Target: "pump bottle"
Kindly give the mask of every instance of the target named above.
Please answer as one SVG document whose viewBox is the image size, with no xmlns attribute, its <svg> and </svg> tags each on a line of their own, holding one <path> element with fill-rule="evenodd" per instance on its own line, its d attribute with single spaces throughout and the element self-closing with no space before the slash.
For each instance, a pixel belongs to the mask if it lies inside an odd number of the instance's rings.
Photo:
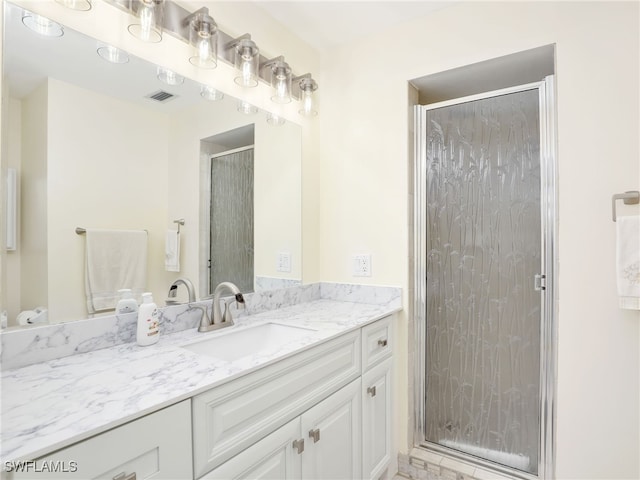
<svg viewBox="0 0 640 480">
<path fill-rule="evenodd" d="M 156 304 L 153 302 L 152 293 L 147 292 L 142 295 L 143 302 L 140 306 L 138 311 L 137 334 L 137 345 L 144 346 L 155 344 L 159 339 L 159 313 Z"/>
</svg>

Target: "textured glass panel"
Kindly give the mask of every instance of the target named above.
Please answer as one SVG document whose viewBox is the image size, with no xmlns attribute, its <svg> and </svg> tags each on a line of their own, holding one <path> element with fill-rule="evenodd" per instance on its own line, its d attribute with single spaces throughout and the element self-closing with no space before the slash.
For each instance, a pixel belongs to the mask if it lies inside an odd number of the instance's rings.
<svg viewBox="0 0 640 480">
<path fill-rule="evenodd" d="M 426 381 L 425 435 L 427 440 L 527 472 L 537 473 L 540 420 L 540 342 L 541 302 L 540 293 L 534 289 L 534 275 L 540 273 L 541 257 L 539 126 L 538 91 L 530 90 L 427 111 L 427 274 Z"/>
<path fill-rule="evenodd" d="M 221 282 L 230 281 L 236 284 L 242 292 L 253 292 L 254 260 L 254 231 L 253 184 L 254 180 L 253 149 L 212 158 L 211 169 L 211 284 L 212 290 Z"/>
</svg>

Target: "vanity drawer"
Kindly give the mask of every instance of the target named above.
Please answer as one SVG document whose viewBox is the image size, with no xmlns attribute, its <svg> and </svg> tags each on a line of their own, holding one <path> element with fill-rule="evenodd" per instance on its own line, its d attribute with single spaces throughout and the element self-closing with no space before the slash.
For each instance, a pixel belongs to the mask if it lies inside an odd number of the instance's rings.
<svg viewBox="0 0 640 480">
<path fill-rule="evenodd" d="M 389 316 L 362 328 L 362 364 L 363 372 L 367 370 L 379 362 L 391 356 L 394 347 L 393 328 L 392 322 L 393 316 Z"/>
<path fill-rule="evenodd" d="M 24 471 L 8 473 L 7 479 L 30 479 L 89 479 L 112 480 L 122 474 L 121 479 L 182 479 L 192 478 L 192 466 L 190 400 L 186 400 L 48 455 L 31 462 L 23 462 L 22 468 L 16 463 L 15 467 Z"/>
<path fill-rule="evenodd" d="M 353 380 L 360 376 L 360 332 L 356 331 L 300 353 L 250 374 L 194 397 L 192 401 L 194 444 L 194 469 L 196 479 L 245 449 Z"/>
</svg>

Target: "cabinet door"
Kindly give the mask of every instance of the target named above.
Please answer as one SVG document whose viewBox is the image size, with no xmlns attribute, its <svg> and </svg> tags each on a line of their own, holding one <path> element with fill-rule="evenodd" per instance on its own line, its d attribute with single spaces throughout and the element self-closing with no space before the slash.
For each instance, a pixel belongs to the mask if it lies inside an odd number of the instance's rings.
<svg viewBox="0 0 640 480">
<path fill-rule="evenodd" d="M 301 433 L 305 440 L 305 451 L 302 456 L 302 477 L 306 480 L 316 479 L 321 480 L 337 479 L 342 480 L 355 479 L 361 479 L 361 383 L 359 378 L 304 413 L 301 417 Z"/>
<path fill-rule="evenodd" d="M 190 402 L 186 400 L 179 403 L 93 437 L 29 463 L 19 472 L 7 475 L 9 479 L 91 479 L 110 480 L 116 477 L 138 479 L 171 480 L 192 478 L 192 464 Z"/>
<path fill-rule="evenodd" d="M 363 479 L 378 479 L 389 465 L 391 458 L 391 375 L 392 359 L 389 359 L 371 369 L 362 376 L 362 406 L 363 420 L 362 431 Z"/>
<path fill-rule="evenodd" d="M 301 479 L 301 462 L 302 448 L 299 454 L 298 449 L 294 448 L 294 441 L 300 440 L 300 419 L 296 418 L 205 475 L 199 480 L 208 479 L 231 480 L 240 479 L 263 480 L 280 480 Z"/>
</svg>

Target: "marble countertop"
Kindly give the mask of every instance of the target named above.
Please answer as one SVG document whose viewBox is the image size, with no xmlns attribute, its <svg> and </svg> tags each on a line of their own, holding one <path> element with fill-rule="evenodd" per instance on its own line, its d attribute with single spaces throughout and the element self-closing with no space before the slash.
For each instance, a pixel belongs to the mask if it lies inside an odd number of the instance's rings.
<svg viewBox="0 0 640 480">
<path fill-rule="evenodd" d="M 199 333 L 194 328 L 163 336 L 155 345 L 143 347 L 128 343 L 4 371 L 1 380 L 2 416 L 0 454 L 1 461 L 30 460 L 54 450 L 59 449 L 200 393 L 322 342 L 399 311 L 400 307 L 321 299 L 244 317 L 234 326 L 215 332 Z M 179 346 L 230 333 L 268 322 L 310 328 L 309 334 L 280 346 L 277 350 L 228 362 L 194 353 Z"/>
</svg>

